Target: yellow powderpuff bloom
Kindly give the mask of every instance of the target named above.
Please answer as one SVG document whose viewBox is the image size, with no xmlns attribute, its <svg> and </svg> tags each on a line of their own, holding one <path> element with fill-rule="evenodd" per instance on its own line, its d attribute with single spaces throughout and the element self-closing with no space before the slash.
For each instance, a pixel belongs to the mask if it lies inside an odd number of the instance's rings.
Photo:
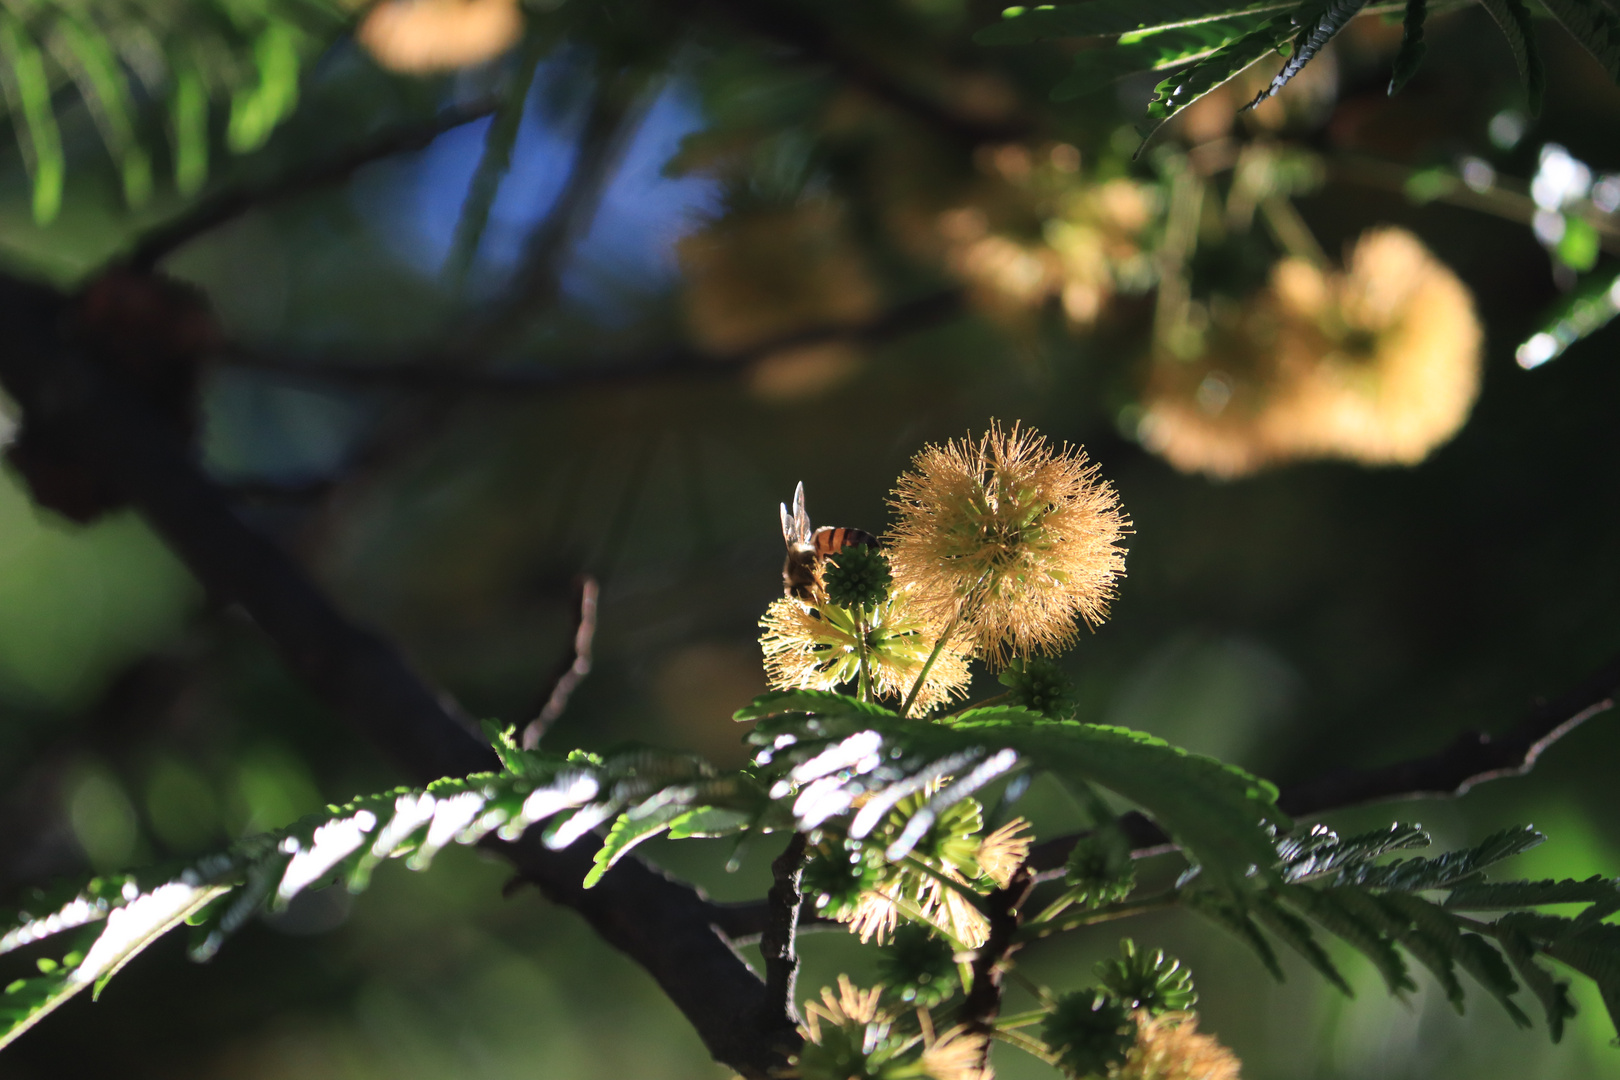
<svg viewBox="0 0 1620 1080">
<path fill-rule="evenodd" d="M 1198 1033 L 1196 1014 L 1170 1012 L 1155 1017 L 1144 1010 L 1135 1013 L 1136 1027 L 1135 1042 L 1122 1064 L 1111 1070 L 1109 1080 L 1240 1080 L 1241 1062 L 1231 1051 L 1211 1036 Z"/>
<path fill-rule="evenodd" d="M 1098 478 L 1098 469 L 1079 448 L 1054 449 L 1043 437 L 1016 424 L 1009 431 L 994 422 L 982 438 L 927 447 L 914 457 L 911 470 L 901 476 L 890 503 L 900 519 L 891 532 L 890 559 L 896 581 L 911 591 L 916 609 L 933 625 L 966 641 L 975 654 L 1000 667 L 1016 656 L 1055 652 L 1074 640 L 1081 620 L 1092 627 L 1103 620 L 1124 567 L 1124 550 L 1119 543 L 1130 527 L 1112 486 Z"/>
<path fill-rule="evenodd" d="M 831 603 L 818 586 L 809 602 L 786 596 L 773 601 L 760 621 L 766 675 L 770 688 L 829 690 L 858 681 L 860 637 L 854 613 Z M 906 591 L 897 587 L 870 615 L 867 638 L 869 668 L 873 690 L 878 696 L 901 699 L 911 688 L 934 646 L 935 637 L 915 610 Z M 931 669 L 913 714 L 921 714 L 945 702 L 966 696 L 970 675 L 966 650 L 947 644 Z"/>
</svg>

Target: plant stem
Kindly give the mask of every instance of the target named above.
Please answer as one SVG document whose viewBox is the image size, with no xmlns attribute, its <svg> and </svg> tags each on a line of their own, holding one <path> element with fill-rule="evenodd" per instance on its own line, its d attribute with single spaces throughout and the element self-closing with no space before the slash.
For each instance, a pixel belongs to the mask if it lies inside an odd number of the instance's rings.
<svg viewBox="0 0 1620 1080">
<path fill-rule="evenodd" d="M 868 637 L 868 627 L 865 605 L 856 609 L 856 625 L 858 637 L 859 672 L 858 695 L 862 702 L 871 702 L 872 696 L 870 673 Z"/>
<path fill-rule="evenodd" d="M 1164 893 L 1138 900 L 1098 908 L 1055 925 L 1050 922 L 1030 922 L 1020 928 L 1016 935 L 1017 940 L 1024 941 L 1040 938 L 1094 924 L 1132 916 L 1173 906 L 1179 901 L 1179 891 L 1170 890 Z"/>
<path fill-rule="evenodd" d="M 949 639 L 961 622 L 966 606 L 964 602 L 937 640 L 899 711 L 899 715 L 903 718 L 907 716 L 920 693 L 933 667 Z"/>
</svg>

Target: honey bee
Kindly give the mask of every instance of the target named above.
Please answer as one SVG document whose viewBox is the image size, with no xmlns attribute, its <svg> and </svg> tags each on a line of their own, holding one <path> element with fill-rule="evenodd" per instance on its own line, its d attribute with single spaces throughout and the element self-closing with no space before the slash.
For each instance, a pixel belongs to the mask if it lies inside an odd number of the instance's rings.
<svg viewBox="0 0 1620 1080">
<path fill-rule="evenodd" d="M 873 535 L 859 529 L 845 527 L 825 526 L 813 529 L 804 506 L 804 487 L 801 481 L 796 488 L 791 514 L 786 504 L 780 504 L 782 529 L 787 551 L 782 574 L 784 593 L 805 601 L 813 597 L 820 565 L 825 558 L 855 544 L 876 548 L 879 542 Z"/>
</svg>

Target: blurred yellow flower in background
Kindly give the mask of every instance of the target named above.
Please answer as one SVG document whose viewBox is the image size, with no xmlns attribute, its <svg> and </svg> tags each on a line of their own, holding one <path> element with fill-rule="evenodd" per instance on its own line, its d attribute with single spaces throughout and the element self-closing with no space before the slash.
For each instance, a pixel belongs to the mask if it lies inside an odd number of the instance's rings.
<svg viewBox="0 0 1620 1080">
<path fill-rule="evenodd" d="M 1156 357 L 1145 392 L 1139 434 L 1144 444 L 1182 470 L 1236 478 L 1272 464 L 1308 458 L 1343 458 L 1369 464 L 1416 464 L 1461 429 L 1479 392 L 1483 334 L 1468 288 L 1410 233 L 1392 227 L 1365 232 L 1352 249 L 1344 272 L 1325 271 L 1298 257 L 1279 261 L 1266 288 L 1244 305 L 1210 305 L 1202 350 L 1187 360 L 1165 352 Z"/>
<path fill-rule="evenodd" d="M 384 69 L 405 73 L 428 73 L 460 69 L 490 60 L 514 46 L 523 33 L 523 19 L 517 0 L 383 0 L 368 11 L 356 34 L 358 41 Z"/>
</svg>

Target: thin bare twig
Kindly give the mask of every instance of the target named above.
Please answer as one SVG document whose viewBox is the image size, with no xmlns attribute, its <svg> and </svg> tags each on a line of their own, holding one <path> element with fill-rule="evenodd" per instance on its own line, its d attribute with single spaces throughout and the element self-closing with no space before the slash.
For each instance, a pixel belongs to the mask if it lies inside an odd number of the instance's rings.
<svg viewBox="0 0 1620 1080">
<path fill-rule="evenodd" d="M 586 574 L 580 580 L 580 595 L 574 632 L 572 656 L 554 681 L 549 697 L 537 716 L 524 728 L 521 745 L 526 749 L 536 749 L 545 733 L 562 714 L 575 688 L 591 670 L 593 641 L 597 623 L 597 613 L 600 588 L 596 578 Z"/>
</svg>

